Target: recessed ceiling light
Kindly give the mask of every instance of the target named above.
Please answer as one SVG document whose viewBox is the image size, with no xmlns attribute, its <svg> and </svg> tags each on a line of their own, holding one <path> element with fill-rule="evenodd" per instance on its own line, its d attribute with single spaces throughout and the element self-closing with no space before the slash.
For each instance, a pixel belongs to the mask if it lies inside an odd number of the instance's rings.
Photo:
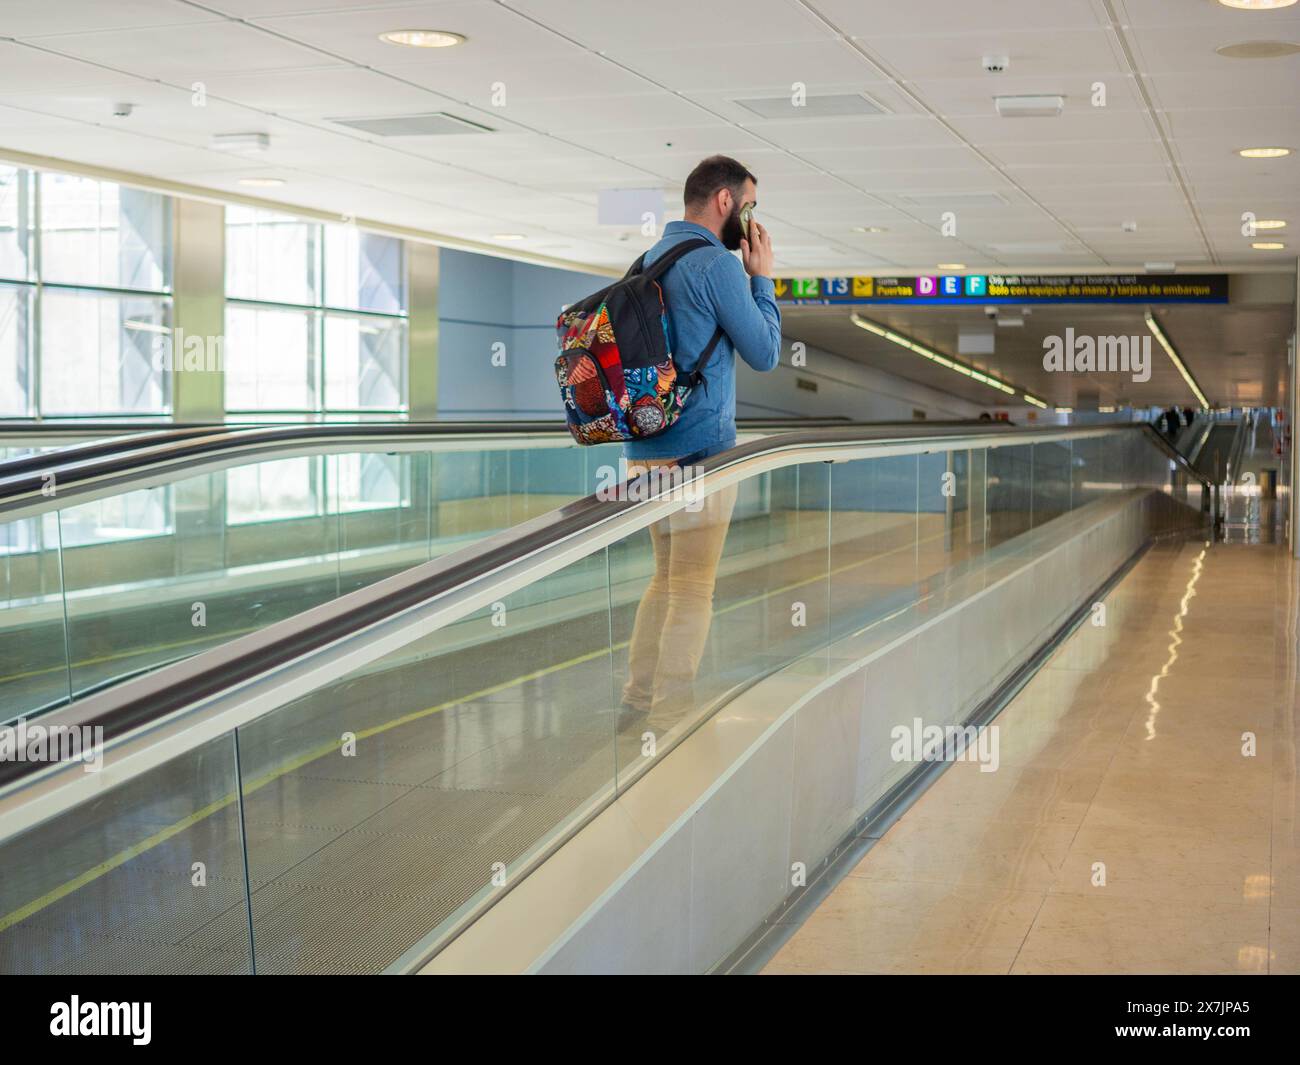
<svg viewBox="0 0 1300 1065">
<path fill-rule="evenodd" d="M 1258 250 L 1281 250 L 1285 249 L 1285 244 L 1278 242 L 1253 242 L 1252 248 Z"/>
<path fill-rule="evenodd" d="M 281 186 L 285 184 L 284 179 L 271 177 L 248 177 L 239 179 L 239 184 L 244 186 L 269 188 Z"/>
<path fill-rule="evenodd" d="M 456 46 L 467 40 L 463 35 L 448 31 L 436 30 L 405 29 L 381 33 L 378 38 L 386 43 L 421 48 L 440 48 Z"/>
<path fill-rule="evenodd" d="M 875 234 L 886 232 L 888 228 L 877 226 L 857 226 L 852 229 L 853 232 Z"/>
<path fill-rule="evenodd" d="M 1217 0 L 1221 5 L 1226 7 L 1243 10 L 1272 10 L 1292 6 L 1298 0 Z"/>
<path fill-rule="evenodd" d="M 1287 224 L 1286 220 L 1276 219 L 1262 219 L 1256 221 L 1254 225 L 1256 229 L 1268 230 L 1281 229 L 1286 228 Z"/>
<path fill-rule="evenodd" d="M 960 263 L 940 263 L 936 265 L 938 269 L 949 270 L 962 270 L 966 269 L 966 264 Z"/>
<path fill-rule="evenodd" d="M 1259 159 L 1268 159 L 1286 156 L 1291 153 L 1291 149 L 1287 147 L 1257 147 L 1239 149 L 1238 154 L 1244 158 Z"/>
<path fill-rule="evenodd" d="M 525 235 L 517 233 L 499 233 L 493 235 L 493 240 L 504 241 L 517 241 L 525 239 Z"/>
</svg>

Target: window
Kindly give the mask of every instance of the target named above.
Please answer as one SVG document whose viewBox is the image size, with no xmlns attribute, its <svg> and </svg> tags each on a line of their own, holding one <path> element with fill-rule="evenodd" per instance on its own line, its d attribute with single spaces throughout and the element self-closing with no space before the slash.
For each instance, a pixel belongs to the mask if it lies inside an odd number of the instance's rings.
<svg viewBox="0 0 1300 1065">
<path fill-rule="evenodd" d="M 228 410 L 246 411 L 269 410 L 311 410 L 315 408 L 316 330 L 313 312 L 287 308 L 246 306 L 231 303 L 227 306 L 225 330 L 226 405 Z"/>
<path fill-rule="evenodd" d="M 77 415 L 89 412 L 120 413 L 159 412 L 168 408 L 164 372 L 154 366 L 155 349 L 168 329 L 168 300 L 150 297 L 129 297 L 86 290 L 62 290 L 46 287 L 41 297 L 40 322 L 41 408 L 46 415 Z"/>
<path fill-rule="evenodd" d="M 227 252 L 225 366 L 226 408 L 229 413 L 319 413 L 404 412 L 407 404 L 406 381 L 407 319 L 404 252 L 401 240 L 365 232 L 354 226 L 317 223 L 275 213 L 231 205 L 226 212 Z"/>
<path fill-rule="evenodd" d="M 38 206 L 40 221 L 40 275 L 45 282 L 159 292 L 167 289 L 169 249 L 169 202 L 159 195 L 80 177 L 51 173 L 40 173 Z"/>
<path fill-rule="evenodd" d="M 77 176 L 0 166 L 0 417 L 100 415 L 109 414 L 160 415 L 170 411 L 170 379 L 156 353 L 171 329 L 171 202 L 161 195 Z"/>
<path fill-rule="evenodd" d="M 0 417 L 21 417 L 29 413 L 28 406 L 30 361 L 29 354 L 31 292 L 25 287 L 7 285 L 0 281 Z"/>
<path fill-rule="evenodd" d="M 0 165 L 0 278 L 26 280 L 29 276 L 29 265 L 33 243 L 34 203 L 29 172 Z"/>
</svg>

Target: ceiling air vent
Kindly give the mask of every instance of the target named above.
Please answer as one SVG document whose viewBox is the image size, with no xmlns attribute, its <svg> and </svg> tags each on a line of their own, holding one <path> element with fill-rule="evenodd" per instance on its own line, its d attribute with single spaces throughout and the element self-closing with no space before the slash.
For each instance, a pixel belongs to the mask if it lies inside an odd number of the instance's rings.
<svg viewBox="0 0 1300 1065">
<path fill-rule="evenodd" d="M 408 137 L 493 132 L 493 129 L 443 112 L 419 114 L 355 118 L 326 118 L 331 122 L 349 127 L 375 136 L 386 137 Z"/>
<path fill-rule="evenodd" d="M 764 118 L 816 118 L 887 114 L 886 109 L 862 93 L 807 95 L 799 103 L 793 94 L 772 97 L 737 99 L 733 102 Z"/>
<path fill-rule="evenodd" d="M 1062 95 L 1042 94 L 1034 95 L 1003 95 L 994 97 L 995 109 L 999 116 L 1008 118 L 1027 117 L 1055 117 L 1061 115 L 1066 98 Z"/>
</svg>

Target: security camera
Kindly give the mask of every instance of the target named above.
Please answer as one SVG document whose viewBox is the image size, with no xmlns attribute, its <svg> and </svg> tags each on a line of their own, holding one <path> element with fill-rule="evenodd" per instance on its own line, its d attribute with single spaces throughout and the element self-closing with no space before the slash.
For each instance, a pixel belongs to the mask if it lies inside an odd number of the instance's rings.
<svg viewBox="0 0 1300 1065">
<path fill-rule="evenodd" d="M 133 113 L 134 106 L 132 103 L 124 102 L 120 102 L 112 104 L 112 116 L 120 118 L 128 117 Z"/>
<path fill-rule="evenodd" d="M 985 306 L 983 309 L 985 316 L 990 319 L 996 319 L 998 311 L 996 306 Z"/>
<path fill-rule="evenodd" d="M 997 74 L 1005 72 L 1009 66 L 1009 57 L 1002 55 L 985 55 L 982 59 L 982 68 L 986 73 Z"/>
</svg>

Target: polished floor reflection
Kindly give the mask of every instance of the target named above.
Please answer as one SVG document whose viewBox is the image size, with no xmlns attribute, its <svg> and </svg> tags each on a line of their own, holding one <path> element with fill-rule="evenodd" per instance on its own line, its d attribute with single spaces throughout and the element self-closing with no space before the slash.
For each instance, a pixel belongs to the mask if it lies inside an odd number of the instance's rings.
<svg viewBox="0 0 1300 1065">
<path fill-rule="evenodd" d="M 1300 792 L 1297 788 L 1297 568 L 1282 545 L 1254 543 L 1173 543 L 1152 548 L 1106 599 L 1105 626 L 1084 623 L 999 716 L 1000 769 L 984 774 L 975 763 L 956 763 L 880 838 L 766 966 L 767 973 L 1300 973 Z"/>
</svg>

